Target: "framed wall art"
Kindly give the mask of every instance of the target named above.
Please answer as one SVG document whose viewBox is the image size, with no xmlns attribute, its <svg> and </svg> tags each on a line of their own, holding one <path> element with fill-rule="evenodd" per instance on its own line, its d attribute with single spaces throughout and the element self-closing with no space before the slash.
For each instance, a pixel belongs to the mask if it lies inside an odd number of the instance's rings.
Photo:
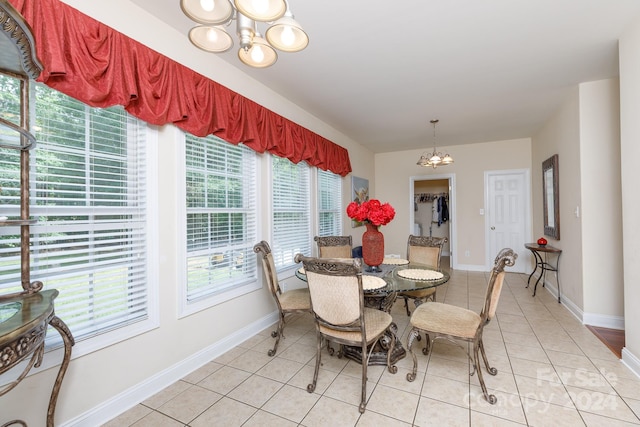
<svg viewBox="0 0 640 427">
<path fill-rule="evenodd" d="M 352 176 L 352 201 L 359 203 L 369 200 L 369 183 L 368 179 Z M 358 221 L 352 220 L 352 227 L 358 227 L 364 225 L 363 223 Z"/>
</svg>

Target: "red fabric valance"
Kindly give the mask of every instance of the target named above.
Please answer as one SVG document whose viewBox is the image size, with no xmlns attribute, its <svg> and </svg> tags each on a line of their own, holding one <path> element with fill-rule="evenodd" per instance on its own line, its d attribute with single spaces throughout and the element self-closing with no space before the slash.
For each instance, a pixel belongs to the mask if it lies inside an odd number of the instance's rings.
<svg viewBox="0 0 640 427">
<path fill-rule="evenodd" d="M 32 27 L 38 55 L 45 68 L 38 80 L 57 90 L 95 107 L 123 106 L 131 114 L 149 123 L 157 125 L 172 123 L 184 130 L 197 136 L 215 135 L 233 144 L 243 143 L 257 152 L 269 152 L 297 163 L 304 160 L 311 165 L 344 176 L 351 172 L 348 150 L 271 111 L 120 33 L 58 0 L 9 0 Z"/>
</svg>

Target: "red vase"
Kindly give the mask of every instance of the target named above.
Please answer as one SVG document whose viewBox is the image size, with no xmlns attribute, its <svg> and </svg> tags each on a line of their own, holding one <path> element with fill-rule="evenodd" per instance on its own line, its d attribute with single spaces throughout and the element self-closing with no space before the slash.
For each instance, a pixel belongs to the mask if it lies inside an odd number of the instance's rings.
<svg viewBox="0 0 640 427">
<path fill-rule="evenodd" d="M 383 262 L 384 256 L 384 235 L 378 230 L 378 226 L 369 223 L 365 223 L 367 228 L 362 237 L 362 251 L 364 263 L 370 267 L 369 271 L 381 271 L 378 267 Z"/>
</svg>

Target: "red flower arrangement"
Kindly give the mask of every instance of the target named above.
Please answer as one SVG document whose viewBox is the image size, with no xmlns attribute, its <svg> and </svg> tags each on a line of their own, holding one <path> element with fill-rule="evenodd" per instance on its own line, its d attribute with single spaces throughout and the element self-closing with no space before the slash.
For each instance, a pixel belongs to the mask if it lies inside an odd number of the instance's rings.
<svg viewBox="0 0 640 427">
<path fill-rule="evenodd" d="M 348 205 L 346 211 L 348 216 L 352 219 L 359 222 L 368 222 L 376 226 L 385 225 L 389 223 L 395 216 L 395 209 L 388 203 L 380 203 L 380 201 L 376 199 L 371 199 L 361 203 L 353 202 Z"/>
</svg>

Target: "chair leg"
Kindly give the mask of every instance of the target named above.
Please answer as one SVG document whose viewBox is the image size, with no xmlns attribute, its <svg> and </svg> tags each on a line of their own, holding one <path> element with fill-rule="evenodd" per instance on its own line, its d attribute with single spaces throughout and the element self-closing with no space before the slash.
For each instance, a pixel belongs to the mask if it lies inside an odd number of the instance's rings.
<svg viewBox="0 0 640 427">
<path fill-rule="evenodd" d="M 497 400 L 496 396 L 492 394 L 489 394 L 483 378 L 482 370 L 480 368 L 479 352 L 480 350 L 480 341 L 478 341 L 474 343 L 473 356 L 473 361 L 475 365 L 475 370 L 478 375 L 478 380 L 479 380 L 484 397 L 490 404 L 496 404 Z"/>
<path fill-rule="evenodd" d="M 408 373 L 406 377 L 407 381 L 411 382 L 415 380 L 417 371 L 417 359 L 415 354 L 413 351 L 412 346 L 415 339 L 420 336 L 420 330 L 414 327 L 413 327 L 410 332 L 408 336 L 407 344 L 407 348 L 412 357 L 413 365 L 412 372 Z"/>
<path fill-rule="evenodd" d="M 406 311 L 408 317 L 409 315 L 410 317 L 411 313 L 408 306 L 408 297 L 404 296 L 404 304 Z"/>
<path fill-rule="evenodd" d="M 308 393 L 313 393 L 316 387 L 320 364 L 321 364 L 321 356 L 323 344 L 323 338 L 319 331 L 317 331 L 317 344 L 316 361 L 313 379 L 312 383 L 308 384 L 307 389 Z"/>
<path fill-rule="evenodd" d="M 391 362 L 393 351 L 395 348 L 397 338 L 396 335 L 395 331 L 389 331 L 388 336 L 392 337 L 391 338 L 387 353 L 387 367 L 389 372 L 393 374 L 397 373 L 397 366 L 393 365 L 392 364 Z"/>
<path fill-rule="evenodd" d="M 364 355 L 367 354 L 367 348 L 365 344 L 361 349 L 361 351 L 363 356 L 363 360 L 361 361 L 362 369 L 362 373 L 361 396 L 361 402 L 359 406 L 359 412 L 364 414 L 366 406 L 366 390 L 367 372 L 367 368 L 369 361 L 369 355 L 365 360 Z M 372 348 L 373 350 L 373 345 Z"/>
<path fill-rule="evenodd" d="M 488 361 L 484 347 L 482 338 L 479 341 L 479 349 L 481 353 L 485 366 L 488 372 L 492 375 L 497 375 L 497 370 L 495 367 L 491 367 Z"/>
<path fill-rule="evenodd" d="M 284 314 L 282 313 L 281 312 L 279 321 L 276 330 L 272 331 L 271 336 L 275 338 L 276 338 L 276 340 L 273 349 L 268 350 L 268 354 L 271 358 L 272 357 L 276 354 L 277 349 L 281 336 L 283 336 L 284 325 L 285 323 Z"/>
</svg>

